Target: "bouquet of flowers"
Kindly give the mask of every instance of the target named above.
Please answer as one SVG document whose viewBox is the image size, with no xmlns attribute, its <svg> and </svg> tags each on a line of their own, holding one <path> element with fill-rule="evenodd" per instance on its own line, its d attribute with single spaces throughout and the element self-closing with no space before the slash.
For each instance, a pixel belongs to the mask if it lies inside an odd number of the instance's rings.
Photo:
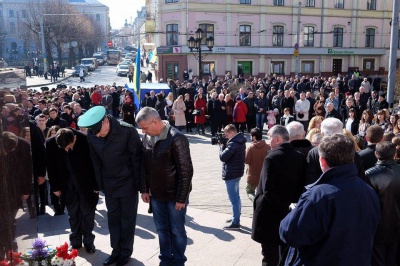
<svg viewBox="0 0 400 266">
<path fill-rule="evenodd" d="M 35 240 L 32 245 L 32 251 L 30 251 L 26 254 L 21 255 L 20 258 L 28 263 L 29 266 L 46 266 L 51 265 L 51 261 L 54 256 L 55 256 L 56 252 L 55 250 L 50 248 L 47 246 L 45 241 L 41 239 L 35 239 Z"/>
<path fill-rule="evenodd" d="M 72 249 L 69 253 L 69 247 L 67 243 L 65 243 L 65 244 L 61 246 L 56 248 L 57 252 L 55 256 L 53 258 L 51 262 L 51 265 L 64 266 L 70 266 L 75 265 L 74 259 L 78 256 L 78 252 L 76 249 Z"/>
<path fill-rule="evenodd" d="M 14 251 L 9 251 L 7 254 L 7 259 L 2 261 L 0 261 L 0 266 L 9 266 L 13 265 L 16 266 L 20 265 L 24 265 L 22 259 L 20 259 L 21 253 L 13 252 Z"/>
</svg>

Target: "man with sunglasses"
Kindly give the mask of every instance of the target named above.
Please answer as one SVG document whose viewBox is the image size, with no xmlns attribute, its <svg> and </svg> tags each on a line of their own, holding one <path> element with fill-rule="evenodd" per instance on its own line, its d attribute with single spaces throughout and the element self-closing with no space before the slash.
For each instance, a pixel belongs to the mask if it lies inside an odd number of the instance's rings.
<svg viewBox="0 0 400 266">
<path fill-rule="evenodd" d="M 133 246 L 137 212 L 138 200 L 138 191 L 140 185 L 142 158 L 142 145 L 137 131 L 132 125 L 119 121 L 110 115 L 106 115 L 106 109 L 102 106 L 97 106 L 88 110 L 81 118 L 78 122 L 79 127 L 88 128 L 88 140 L 91 151 L 92 160 L 99 190 L 104 192 L 106 204 L 108 212 L 108 222 L 112 251 L 111 255 L 103 262 L 103 265 L 110 265 L 116 262 L 117 266 L 121 266 L 127 264 L 133 251 Z"/>
</svg>

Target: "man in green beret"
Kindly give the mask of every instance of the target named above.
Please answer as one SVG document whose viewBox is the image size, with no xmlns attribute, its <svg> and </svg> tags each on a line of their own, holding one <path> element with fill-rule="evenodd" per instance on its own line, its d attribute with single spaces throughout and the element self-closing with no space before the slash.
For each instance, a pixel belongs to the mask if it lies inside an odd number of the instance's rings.
<svg viewBox="0 0 400 266">
<path fill-rule="evenodd" d="M 112 251 L 111 255 L 103 262 L 103 265 L 110 265 L 115 263 L 119 266 L 127 264 L 133 251 L 133 246 L 137 212 L 138 200 L 138 190 L 140 187 L 142 156 L 142 145 L 137 131 L 132 125 L 119 121 L 110 115 L 107 115 L 104 107 L 100 106 L 96 106 L 88 110 L 81 118 L 78 122 L 79 127 L 88 128 L 88 140 L 91 152 L 97 183 L 100 191 L 103 191 L 105 195 L 105 200 L 108 212 L 108 222 Z"/>
</svg>

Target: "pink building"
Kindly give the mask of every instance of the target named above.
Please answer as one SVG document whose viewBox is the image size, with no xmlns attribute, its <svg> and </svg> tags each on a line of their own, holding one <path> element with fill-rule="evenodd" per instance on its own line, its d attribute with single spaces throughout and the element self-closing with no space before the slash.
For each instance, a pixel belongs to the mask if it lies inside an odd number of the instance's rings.
<svg viewBox="0 0 400 266">
<path fill-rule="evenodd" d="M 199 72 L 198 61 L 188 48 L 187 41 L 200 26 L 204 32 L 204 38 L 214 36 L 214 48 L 203 60 L 202 72 L 204 79 L 214 71 L 218 75 L 223 75 L 228 72 L 236 76 L 242 74 L 246 76 L 253 75 L 262 77 L 269 74 L 294 75 L 297 67 L 299 73 L 314 75 L 335 75 L 339 73 L 345 74 L 357 67 L 364 74 L 383 73 L 388 67 L 388 61 L 390 41 L 390 25 L 392 1 L 372 0 L 302 0 L 299 12 L 299 1 L 290 0 L 159 0 L 157 4 L 156 33 L 154 39 L 157 47 L 158 63 L 158 78 L 167 78 L 182 79 L 184 69 L 192 69 L 195 77 Z M 298 61 L 294 48 L 298 39 Z M 207 50 L 206 44 L 202 50 Z"/>
</svg>

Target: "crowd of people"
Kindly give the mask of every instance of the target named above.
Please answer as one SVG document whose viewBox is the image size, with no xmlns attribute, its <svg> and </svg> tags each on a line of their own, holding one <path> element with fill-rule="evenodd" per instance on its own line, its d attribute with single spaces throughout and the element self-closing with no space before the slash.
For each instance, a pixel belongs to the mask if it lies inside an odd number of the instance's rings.
<svg viewBox="0 0 400 266">
<path fill-rule="evenodd" d="M 139 190 L 144 202 L 151 203 L 160 243 L 160 262 L 183 265 L 187 259 L 184 254 L 187 242 L 184 221 L 193 172 L 188 141 L 184 134 L 208 134 L 212 137 L 223 131 L 227 142 L 220 142 L 220 159 L 222 163 L 222 175 L 232 207 L 232 218 L 228 219 L 224 230 L 240 230 L 241 200 L 239 194 L 239 184 L 242 176 L 246 175 L 248 196 L 254 203 L 252 238 L 261 244 L 264 265 L 275 265 L 286 260 L 286 265 L 301 265 L 306 264 L 325 265 L 340 261 L 347 265 L 394 265 L 398 251 L 400 214 L 398 163 L 400 159 L 400 109 L 395 107 L 391 114 L 378 76 L 362 78 L 357 70 L 350 77 L 339 76 L 328 78 L 301 76 L 291 78 L 272 75 L 264 78 L 236 78 L 230 75 L 203 80 L 167 81 L 171 91 L 156 93 L 150 90 L 140 102 L 140 111 L 134 103 L 134 96 L 130 91 L 115 85 L 97 85 L 92 88 L 65 86 L 37 91 L 22 91 L 18 89 L 1 95 L 2 103 L 1 117 L 2 129 L 31 143 L 35 197 L 28 214 L 33 218 L 45 213 L 49 195 L 56 215 L 64 215 L 66 207 L 70 216 L 71 244 L 78 249 L 83 243 L 88 253 L 95 253 L 93 230 L 94 212 L 99 190 L 105 193 L 113 252 L 103 265 L 125 265 L 132 253 Z M 86 169 L 87 181 L 83 185 L 80 170 L 84 161 L 94 163 Z M 141 142 L 135 127 L 140 127 L 145 136 Z M 25 200 L 32 200 L 26 191 L 26 186 L 21 185 Z M 245 131 L 250 134 L 251 142 L 246 148 Z M 266 131 L 268 135 L 268 142 L 262 139 Z M 63 182 L 56 181 L 58 176 L 63 176 Z M 159 179 L 162 171 L 167 178 Z M 76 207 L 84 203 L 84 208 Z M 121 213 L 127 214 L 119 219 Z"/>
</svg>

